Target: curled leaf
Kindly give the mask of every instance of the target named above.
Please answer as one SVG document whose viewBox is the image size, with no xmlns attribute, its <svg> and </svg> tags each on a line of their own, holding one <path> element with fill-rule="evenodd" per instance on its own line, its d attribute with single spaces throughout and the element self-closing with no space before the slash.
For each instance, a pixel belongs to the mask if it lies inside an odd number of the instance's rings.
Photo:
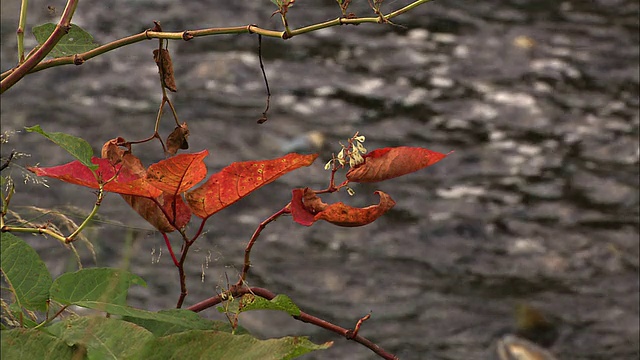
<svg viewBox="0 0 640 360">
<path fill-rule="evenodd" d="M 424 148 L 416 147 L 403 147 L 377 149 L 363 156 L 365 161 L 360 165 L 352 168 L 347 172 L 346 176 L 349 181 L 362 183 L 373 182 L 377 182 L 397 177 L 411 173 L 436 163 L 448 155 Z"/>
<path fill-rule="evenodd" d="M 174 75 L 172 62 L 169 51 L 163 48 L 161 49 L 157 49 L 153 51 L 154 59 L 158 67 L 161 78 L 162 84 L 163 86 L 173 92 L 177 91 Z"/>
<path fill-rule="evenodd" d="M 188 192 L 184 195 L 193 213 L 202 218 L 207 218 L 215 213 L 236 202 L 253 191 L 273 181 L 289 172 L 304 166 L 308 166 L 317 158 L 318 154 L 306 155 L 291 153 L 280 158 L 269 160 L 239 162 L 233 163 L 210 177 L 205 184 L 194 190 Z"/>
<path fill-rule="evenodd" d="M 294 189 L 290 208 L 293 220 L 304 226 L 311 226 L 316 220 L 324 220 L 338 226 L 349 227 L 354 227 L 366 225 L 374 221 L 393 207 L 396 203 L 389 195 L 381 191 L 375 191 L 380 197 L 379 204 L 361 208 L 352 207 L 340 202 L 328 205 L 322 202 L 312 190 L 307 188 L 303 189 Z"/>
<path fill-rule="evenodd" d="M 321 200 L 317 197 L 313 191 L 308 188 L 303 189 L 299 188 L 292 191 L 292 199 L 290 207 L 292 217 L 294 221 L 302 225 L 307 226 L 311 226 L 315 221 L 315 215 L 318 211 L 313 211 L 310 206 L 306 206 L 303 199 L 307 197 L 315 197 L 315 199 Z"/>
<path fill-rule="evenodd" d="M 167 152 L 172 155 L 175 155 L 179 149 L 187 150 L 189 147 L 187 140 L 189 135 L 189 130 L 185 121 L 181 126 L 177 126 L 167 138 L 166 142 L 167 146 Z"/>
</svg>

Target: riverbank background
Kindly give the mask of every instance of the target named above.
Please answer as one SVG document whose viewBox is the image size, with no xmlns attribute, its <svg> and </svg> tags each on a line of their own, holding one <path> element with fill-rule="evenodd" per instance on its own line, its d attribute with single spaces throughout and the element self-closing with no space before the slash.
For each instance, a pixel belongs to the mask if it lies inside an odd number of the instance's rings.
<svg viewBox="0 0 640 360">
<path fill-rule="evenodd" d="M 257 225 L 288 202 L 292 187 L 323 188 L 329 179 L 323 165 L 356 130 L 367 136 L 366 148 L 407 145 L 454 153 L 433 167 L 380 184 L 355 186 L 356 197 L 337 195 L 324 199 L 363 207 L 378 200 L 373 191 L 380 189 L 394 197 L 398 205 L 380 220 L 361 228 L 340 228 L 320 223 L 306 229 L 285 218 L 269 225 L 254 248 L 249 284 L 289 295 L 303 310 L 345 327 L 353 327 L 359 318 L 372 312 L 360 333 L 404 359 L 488 359 L 495 340 L 502 334 L 515 331 L 514 307 L 523 303 L 537 308 L 556 324 L 557 336 L 550 349 L 559 359 L 633 359 L 639 356 L 639 169 L 639 17 L 637 1 L 457 1 L 435 0 L 393 20 L 399 25 L 368 25 L 335 27 L 287 40 L 263 39 L 264 63 L 273 95 L 268 123 L 256 125 L 265 105 L 264 83 L 258 66 L 256 35 L 216 36 L 170 43 L 178 89 L 172 97 L 180 117 L 191 128 L 190 151 L 210 150 L 206 163 L 210 174 L 233 162 L 282 156 L 297 137 L 318 130 L 325 138 L 317 164 L 286 176 L 211 218 L 189 261 L 187 305 L 202 300 L 234 281 L 241 266 L 244 247 Z M 111 138 L 141 139 L 151 134 L 161 96 L 152 55 L 157 40 L 124 47 L 78 66 L 64 66 L 32 74 L 1 96 L 2 132 L 39 124 L 47 131 L 62 131 L 87 139 L 97 152 Z M 157 19 L 167 31 L 252 24 L 280 30 L 281 24 L 271 1 L 81 1 L 73 20 L 102 44 L 150 28 Z M 148 288 L 132 288 L 131 305 L 154 310 L 173 307 L 179 294 L 177 273 L 165 251 L 157 262 L 164 240 L 115 194 L 108 194 L 99 213 L 100 220 L 88 233 L 96 248 L 98 267 L 124 264 L 147 281 Z M 310 359 L 371 359 L 375 356 L 366 348 L 280 314 L 267 312 L 243 315 L 240 322 L 258 336 L 309 335 L 317 342 L 336 340 L 333 349 L 306 357 Z M 90 190 L 49 180 L 50 188 L 19 182 L 13 205 L 58 209 L 71 216 L 88 212 L 96 199 Z M 71 161 L 68 155 L 38 135 L 18 132 L 1 148 L 4 157 L 13 149 L 32 154 L 20 164 L 51 166 Z M 15 65 L 19 2 L 1 2 L 2 71 Z M 333 0 L 297 2 L 287 16 L 293 28 L 338 17 L 340 11 Z M 75 265 L 68 251 L 52 239 L 30 238 L 55 275 Z M 64 3 L 29 2 L 29 27 L 57 19 Z M 134 150 L 147 165 L 163 158 L 157 142 Z M 366 1 L 354 1 L 349 10 L 360 16 L 371 14 Z M 173 128 L 173 120 L 165 116 L 160 129 L 165 137 Z M 400 8 L 406 1 L 385 2 L 384 10 Z M 204 316 L 221 317 L 213 309 Z M 94 263 L 87 254 L 85 266 Z"/>
</svg>

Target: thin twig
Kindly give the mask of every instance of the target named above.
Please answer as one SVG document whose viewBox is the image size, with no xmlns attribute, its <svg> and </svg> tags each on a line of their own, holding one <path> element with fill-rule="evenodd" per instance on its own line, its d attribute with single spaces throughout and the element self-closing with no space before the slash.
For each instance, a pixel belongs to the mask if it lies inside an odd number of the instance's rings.
<svg viewBox="0 0 640 360">
<path fill-rule="evenodd" d="M 138 34 L 119 39 L 83 53 L 62 57 L 40 62 L 53 47 L 46 49 L 46 53 L 39 58 L 39 54 L 44 52 L 44 45 L 49 45 L 47 42 L 21 66 L 3 72 L 0 76 L 2 83 L 1 87 L 3 92 L 11 86 L 25 74 L 20 75 L 10 83 L 5 84 L 5 80 L 16 72 L 32 73 L 52 67 L 73 64 L 79 65 L 94 57 L 127 45 L 154 38 L 180 40 L 188 41 L 196 37 L 227 34 L 257 33 L 264 36 L 285 39 L 302 34 L 330 27 L 349 24 L 354 25 L 365 23 L 380 23 L 380 17 L 347 18 L 341 17 L 332 20 L 296 29 L 289 32 L 264 29 L 254 25 L 218 28 L 211 28 L 196 30 L 188 30 L 177 32 L 158 32 L 148 30 Z M 387 21 L 431 0 L 417 0 L 402 8 L 383 16 Z M 37 65 L 27 68 L 23 66 L 32 59 Z M 78 0 L 68 0 L 73 3 Z"/>
<path fill-rule="evenodd" d="M 1 171 L 8 167 L 10 163 L 14 157 L 16 153 L 15 151 L 12 151 L 9 156 L 6 162 L 1 165 L 0 166 L 0 171 Z"/>
<path fill-rule="evenodd" d="M 276 220 L 280 216 L 284 214 L 289 212 L 289 204 L 277 212 L 272 215 L 268 218 L 259 224 L 259 225 L 254 232 L 245 250 L 244 263 L 242 271 L 239 279 L 235 286 L 238 287 L 242 285 L 245 282 L 247 274 L 251 266 L 250 255 L 251 250 L 255 242 L 260 235 L 261 231 L 271 222 Z"/>
<path fill-rule="evenodd" d="M 267 113 L 269 109 L 270 105 L 270 100 L 271 94 L 267 77 L 265 71 L 263 63 L 262 54 L 262 35 L 258 33 L 258 52 L 259 62 L 261 70 L 264 80 L 267 92 L 266 107 L 263 113 L 261 118 L 257 121 L 260 125 L 268 120 Z"/>
</svg>

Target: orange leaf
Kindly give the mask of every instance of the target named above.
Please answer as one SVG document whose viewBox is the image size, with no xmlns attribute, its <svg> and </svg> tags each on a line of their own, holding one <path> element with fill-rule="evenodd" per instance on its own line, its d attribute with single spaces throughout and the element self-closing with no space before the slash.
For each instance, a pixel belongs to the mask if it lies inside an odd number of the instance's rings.
<svg viewBox="0 0 640 360">
<path fill-rule="evenodd" d="M 349 170 L 346 175 L 347 179 L 352 182 L 377 182 L 405 175 L 416 171 L 428 166 L 432 165 L 446 157 L 447 155 L 424 148 L 414 147 L 397 147 L 389 148 L 377 149 L 363 156 L 366 161 L 362 164 Z"/>
<path fill-rule="evenodd" d="M 341 202 L 328 205 L 322 202 L 313 191 L 307 188 L 303 189 L 294 189 L 291 204 L 291 213 L 294 221 L 306 226 L 311 226 L 316 220 L 324 220 L 338 226 L 350 227 L 354 227 L 366 225 L 374 221 L 385 213 L 397 203 L 386 193 L 379 191 L 374 192 L 380 196 L 380 203 L 363 208 L 357 208 L 346 205 Z"/>
<path fill-rule="evenodd" d="M 169 194 L 179 194 L 186 191 L 206 177 L 207 170 L 203 160 L 208 154 L 207 149 L 194 154 L 181 154 L 167 159 L 151 165 L 148 169 L 146 175 L 147 182 Z"/>
<path fill-rule="evenodd" d="M 304 155 L 292 153 L 273 160 L 237 162 L 231 164 L 209 178 L 206 183 L 196 189 L 186 193 L 186 200 L 193 213 L 202 218 L 206 218 L 234 203 L 253 191 L 275 180 L 279 177 L 303 166 L 308 166 L 317 158 L 318 154 Z"/>
</svg>

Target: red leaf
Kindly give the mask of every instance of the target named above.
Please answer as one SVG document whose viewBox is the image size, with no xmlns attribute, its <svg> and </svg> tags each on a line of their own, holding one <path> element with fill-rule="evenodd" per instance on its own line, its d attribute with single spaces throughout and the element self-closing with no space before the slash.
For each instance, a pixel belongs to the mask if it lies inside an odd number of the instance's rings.
<svg viewBox="0 0 640 360">
<path fill-rule="evenodd" d="M 156 197 L 162 194 L 160 190 L 148 185 L 145 181 L 125 167 L 123 168 L 122 164 L 111 165 L 108 159 L 100 159 L 93 157 L 92 162 L 100 167 L 95 171 L 103 182 L 112 179 L 117 172 L 118 176 L 114 179 L 104 185 L 104 191 L 113 192 L 122 194 L 149 197 Z M 95 189 L 99 189 L 99 184 L 91 170 L 77 160 L 70 163 L 53 167 L 42 168 L 36 167 L 27 168 L 39 176 L 44 176 L 58 179 L 62 181 Z"/>
<path fill-rule="evenodd" d="M 315 221 L 315 214 L 306 208 L 303 202 L 303 197 L 310 192 L 309 188 L 301 189 L 303 188 L 297 188 L 292 191 L 292 199 L 290 208 L 292 217 L 294 221 L 302 225 L 307 226 L 311 226 Z M 312 194 L 315 196 L 315 193 Z"/>
<path fill-rule="evenodd" d="M 170 194 L 164 193 L 156 198 L 157 201 L 165 211 L 169 218 L 165 214 L 152 199 L 136 196 L 123 195 L 122 197 L 136 212 L 157 229 L 162 232 L 168 233 L 176 230 L 171 224 L 175 218 L 176 228 L 182 228 L 186 226 L 190 219 L 191 215 L 191 211 L 184 202 L 180 195 L 176 196 Z"/>
<path fill-rule="evenodd" d="M 350 227 L 354 227 L 366 225 L 374 221 L 385 213 L 395 205 L 395 201 L 386 193 L 379 191 L 374 192 L 380 196 L 380 204 L 362 208 L 356 208 L 348 206 L 341 202 L 328 205 L 322 202 L 313 191 L 307 188 L 303 189 L 294 189 L 291 204 L 291 213 L 294 221 L 305 226 L 311 226 L 316 220 L 324 220 L 338 226 Z"/>
<path fill-rule="evenodd" d="M 186 191 L 206 177 L 207 170 L 203 160 L 208 154 L 207 149 L 194 154 L 180 154 L 152 165 L 148 169 L 146 175 L 146 180 L 152 185 L 170 194 L 178 194 Z"/>
<path fill-rule="evenodd" d="M 273 181 L 279 177 L 302 166 L 308 166 L 317 158 L 318 154 L 304 155 L 292 153 L 285 156 L 272 160 L 237 162 L 231 164 L 209 178 L 206 183 L 194 190 L 186 193 L 186 200 L 193 213 L 202 218 L 206 218 L 239 200 L 251 192 Z"/>
<path fill-rule="evenodd" d="M 448 155 L 422 148 L 416 147 L 396 147 L 390 148 L 377 149 L 363 156 L 365 160 L 362 164 L 349 170 L 346 175 L 347 179 L 352 182 L 377 182 L 405 175 L 416 171 L 428 166 L 433 165 Z"/>
</svg>

